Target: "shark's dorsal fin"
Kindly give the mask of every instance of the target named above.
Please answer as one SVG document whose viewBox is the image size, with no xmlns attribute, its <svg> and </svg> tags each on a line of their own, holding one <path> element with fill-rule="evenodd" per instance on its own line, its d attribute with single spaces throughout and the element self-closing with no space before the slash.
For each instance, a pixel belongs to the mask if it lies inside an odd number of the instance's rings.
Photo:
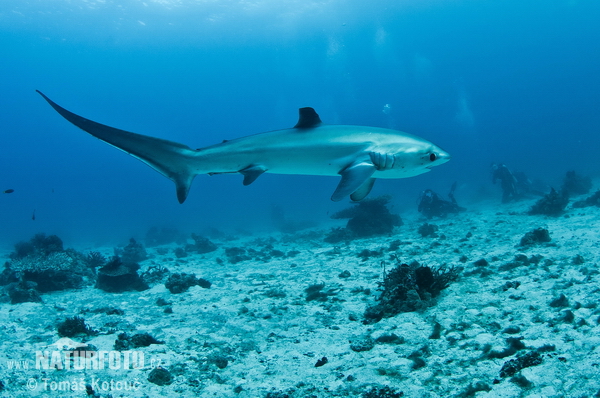
<svg viewBox="0 0 600 398">
<path fill-rule="evenodd" d="M 305 107 L 303 108 L 299 108 L 299 118 L 298 123 L 293 128 L 303 129 L 316 127 L 322 124 L 321 120 L 319 116 L 313 108 L 309 107 Z"/>
</svg>

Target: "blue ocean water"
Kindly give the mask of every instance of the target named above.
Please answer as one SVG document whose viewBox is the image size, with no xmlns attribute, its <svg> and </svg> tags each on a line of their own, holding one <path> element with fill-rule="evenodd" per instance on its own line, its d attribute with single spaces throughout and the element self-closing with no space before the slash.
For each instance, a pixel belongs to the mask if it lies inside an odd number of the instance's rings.
<svg viewBox="0 0 600 398">
<path fill-rule="evenodd" d="M 153 225 L 197 231 L 212 227 L 230 231 L 272 229 L 271 206 L 277 205 L 292 219 L 322 222 L 348 202 L 332 203 L 329 199 L 338 181 L 332 177 L 266 175 L 244 188 L 241 175 L 197 176 L 186 204 L 178 204 L 172 183 L 136 160 L 82 132 L 61 118 L 35 92 L 36 88 L 74 113 L 115 127 L 200 147 L 249 134 L 294 126 L 298 107 L 314 106 L 324 122 L 391 127 L 425 137 L 451 153 L 454 159 L 429 173 L 412 179 L 378 181 L 372 195 L 393 194 L 396 211 L 413 208 L 419 192 L 427 187 L 445 193 L 454 181 L 458 182 L 457 200 L 467 203 L 487 194 L 499 198 L 498 188 L 491 185 L 489 163 L 502 162 L 548 184 L 557 186 L 568 169 L 597 178 L 600 168 L 597 158 L 600 147 L 600 3 L 594 0 L 496 1 L 400 0 L 362 1 L 246 1 L 126 0 L 122 1 L 4 0 L 0 3 L 0 189 L 15 192 L 0 195 L 0 244 L 6 248 L 39 232 L 58 234 L 69 245 L 79 242 L 116 243 L 142 234 Z"/>
</svg>

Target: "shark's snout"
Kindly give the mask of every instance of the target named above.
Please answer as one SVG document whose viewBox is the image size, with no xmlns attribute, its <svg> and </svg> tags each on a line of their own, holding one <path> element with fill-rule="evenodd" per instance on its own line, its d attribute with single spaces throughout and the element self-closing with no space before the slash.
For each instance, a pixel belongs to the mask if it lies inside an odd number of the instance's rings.
<svg viewBox="0 0 600 398">
<path fill-rule="evenodd" d="M 447 162 L 451 159 L 451 155 L 447 152 L 438 147 L 437 147 L 432 151 L 430 152 L 429 159 L 432 162 L 427 165 L 426 166 L 427 169 L 431 169 L 436 166 L 443 164 Z"/>
<path fill-rule="evenodd" d="M 451 159 L 451 155 L 447 152 L 443 150 L 439 149 L 436 154 L 436 165 L 442 164 L 445 163 Z"/>
</svg>

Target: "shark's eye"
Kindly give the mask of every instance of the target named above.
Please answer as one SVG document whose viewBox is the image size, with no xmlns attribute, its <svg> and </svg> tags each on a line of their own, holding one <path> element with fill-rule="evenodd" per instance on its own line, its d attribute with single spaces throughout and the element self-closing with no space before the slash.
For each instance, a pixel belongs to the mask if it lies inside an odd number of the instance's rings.
<svg viewBox="0 0 600 398">
<path fill-rule="evenodd" d="M 430 161 L 432 161 L 432 162 L 436 160 L 437 159 L 437 155 L 435 153 L 431 153 L 429 156 Z"/>
</svg>

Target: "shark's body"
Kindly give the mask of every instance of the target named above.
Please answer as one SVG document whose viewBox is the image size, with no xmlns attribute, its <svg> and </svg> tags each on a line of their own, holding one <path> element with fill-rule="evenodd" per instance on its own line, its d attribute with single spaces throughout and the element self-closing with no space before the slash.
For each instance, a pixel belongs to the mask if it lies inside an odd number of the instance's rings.
<svg viewBox="0 0 600 398">
<path fill-rule="evenodd" d="M 361 200 L 368 195 L 376 178 L 406 178 L 427 172 L 432 167 L 446 162 L 451 158 L 445 151 L 430 142 L 416 136 L 390 129 L 348 125 L 324 125 L 313 108 L 301 108 L 299 121 L 294 128 L 267 132 L 230 140 L 211 146 L 194 150 L 183 144 L 133 133 L 106 126 L 81 117 L 61 107 L 38 91 L 59 114 L 81 129 L 139 159 L 175 182 L 179 202 L 184 203 L 194 177 L 199 174 L 240 173 L 244 175 L 244 184 L 248 185 L 263 173 L 316 175 L 333 176 L 341 175 L 341 180 L 331 199 L 338 201 L 349 195 L 355 201 Z"/>
</svg>

